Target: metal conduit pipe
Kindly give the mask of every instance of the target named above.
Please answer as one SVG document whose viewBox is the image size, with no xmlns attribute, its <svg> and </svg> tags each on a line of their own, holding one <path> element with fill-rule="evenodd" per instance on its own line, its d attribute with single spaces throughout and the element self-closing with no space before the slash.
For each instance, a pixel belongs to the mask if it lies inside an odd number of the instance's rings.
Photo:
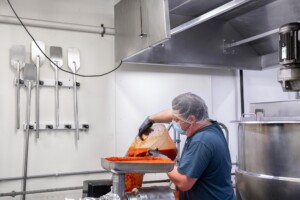
<svg viewBox="0 0 300 200">
<path fill-rule="evenodd" d="M 219 122 L 219 124 L 224 131 L 225 131 L 225 135 L 227 135 L 225 137 L 227 141 L 227 142 L 229 146 L 229 131 L 225 124 Z M 235 162 L 231 164 L 233 165 L 231 166 L 235 166 L 238 164 Z M 231 175 L 236 175 L 234 174 L 233 174 Z"/>
<path fill-rule="evenodd" d="M 168 125 L 168 130 L 169 132 L 172 127 L 173 129 L 173 140 L 176 146 L 177 150 L 176 164 L 178 164 L 180 160 L 180 142 L 181 142 L 180 138 L 180 134 L 176 132 L 176 130 L 174 128 L 172 123 L 170 123 L 169 127 Z"/>
<path fill-rule="evenodd" d="M 100 34 L 101 36 L 106 35 L 115 35 L 115 29 L 113 28 L 106 27 L 103 25 L 95 26 L 79 24 L 70 23 L 62 22 L 58 22 L 45 20 L 41 20 L 26 18 L 21 18 L 21 19 L 25 25 L 25 26 L 43 28 L 59 30 L 72 31 L 89 33 L 96 34 Z M 0 15 L 0 23 L 6 24 L 21 25 L 17 18 L 12 16 L 2 15 Z"/>
<path fill-rule="evenodd" d="M 239 70 L 240 84 L 240 91 L 241 107 L 241 115 L 244 115 L 245 111 L 244 100 L 244 79 L 243 70 Z"/>
<path fill-rule="evenodd" d="M 23 192 L 18 192 L 14 191 L 7 193 L 0 193 L 0 197 L 8 197 L 6 196 L 14 197 L 19 195 L 28 194 L 46 193 L 53 192 L 67 191 L 74 190 L 81 190 L 84 188 L 81 186 L 76 186 L 78 187 L 73 187 L 59 188 L 47 189 L 39 190 L 35 190 Z M 170 182 L 169 178 L 164 180 L 159 180 L 147 181 L 143 182 L 143 184 L 147 184 L 158 183 Z"/>
<path fill-rule="evenodd" d="M 23 192 L 17 192 L 13 191 L 9 193 L 0 193 L 0 197 L 4 197 L 9 196 L 14 197 L 19 195 L 28 194 L 46 193 L 51 192 L 68 191 L 71 190 L 80 190 L 84 188 L 81 186 L 77 186 L 79 187 L 73 187 L 59 188 L 47 189 L 39 190 L 35 190 Z"/>
<path fill-rule="evenodd" d="M 228 129 L 225 124 L 219 122 L 219 124 L 221 127 L 225 132 L 227 142 L 229 145 L 229 133 Z"/>
<path fill-rule="evenodd" d="M 109 171 L 103 170 L 100 170 L 96 171 L 90 171 L 76 172 L 62 173 L 50 174 L 38 175 L 28 176 L 27 179 L 36 179 L 43 178 L 60 177 L 69 176 L 80 175 L 97 174 L 106 173 L 110 173 Z M 0 181 L 1 182 L 15 181 L 19 180 L 23 180 L 23 177 L 11 177 L 7 178 L 1 178 Z"/>
</svg>

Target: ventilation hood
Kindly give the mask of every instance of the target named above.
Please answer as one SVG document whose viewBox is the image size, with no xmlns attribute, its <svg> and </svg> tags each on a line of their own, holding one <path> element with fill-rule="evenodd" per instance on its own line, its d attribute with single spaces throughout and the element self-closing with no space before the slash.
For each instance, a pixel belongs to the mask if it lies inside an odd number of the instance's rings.
<svg viewBox="0 0 300 200">
<path fill-rule="evenodd" d="M 300 0 L 234 0 L 230 1 L 226 0 L 163 0 L 121 0 L 115 7 L 115 25 L 116 33 L 115 48 L 116 62 L 122 61 L 127 63 L 176 66 L 183 67 L 220 68 L 243 69 L 252 70 L 260 70 L 268 67 L 279 66 L 279 52 L 278 35 L 279 27 L 288 23 L 300 21 Z"/>
</svg>

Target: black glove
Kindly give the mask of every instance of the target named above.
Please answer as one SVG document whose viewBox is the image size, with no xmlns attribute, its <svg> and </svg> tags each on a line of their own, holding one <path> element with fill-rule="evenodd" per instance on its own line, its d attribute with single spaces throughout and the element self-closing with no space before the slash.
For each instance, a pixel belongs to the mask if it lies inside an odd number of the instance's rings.
<svg viewBox="0 0 300 200">
<path fill-rule="evenodd" d="M 150 120 L 149 117 L 147 117 L 139 128 L 138 136 L 143 140 L 142 136 L 144 132 L 148 129 L 153 125 L 154 121 Z"/>
<path fill-rule="evenodd" d="M 149 157 L 150 156 L 158 157 L 166 159 L 171 160 L 170 158 L 162 153 L 158 150 L 149 150 L 148 153 Z"/>
</svg>

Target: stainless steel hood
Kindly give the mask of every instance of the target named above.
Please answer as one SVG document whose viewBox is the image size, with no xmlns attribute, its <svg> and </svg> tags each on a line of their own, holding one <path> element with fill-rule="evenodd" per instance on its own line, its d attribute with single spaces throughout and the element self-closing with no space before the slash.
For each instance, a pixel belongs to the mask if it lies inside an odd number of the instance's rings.
<svg viewBox="0 0 300 200">
<path fill-rule="evenodd" d="M 279 65 L 278 46 L 278 31 L 280 26 L 292 22 L 300 21 L 300 0 L 213 0 L 215 1 L 204 0 L 121 0 L 115 7 L 115 16 L 116 38 L 115 48 L 116 50 L 116 62 L 120 61 L 139 64 L 144 64 L 163 65 L 185 67 L 201 67 L 228 68 L 237 69 L 260 70 L 269 67 Z M 151 37 L 156 39 L 151 42 Z M 142 43 L 142 45 L 135 45 L 138 43 Z M 134 11 L 138 13 L 133 15 Z"/>
</svg>

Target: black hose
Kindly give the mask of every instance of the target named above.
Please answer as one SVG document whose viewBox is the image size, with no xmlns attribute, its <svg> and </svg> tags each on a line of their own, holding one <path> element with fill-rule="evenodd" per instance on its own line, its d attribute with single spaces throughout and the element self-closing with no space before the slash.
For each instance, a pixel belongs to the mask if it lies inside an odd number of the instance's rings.
<svg viewBox="0 0 300 200">
<path fill-rule="evenodd" d="M 241 106 L 241 114 L 242 116 L 245 112 L 244 101 L 244 81 L 243 74 L 243 70 L 239 70 L 240 80 L 240 90 Z"/>
</svg>

